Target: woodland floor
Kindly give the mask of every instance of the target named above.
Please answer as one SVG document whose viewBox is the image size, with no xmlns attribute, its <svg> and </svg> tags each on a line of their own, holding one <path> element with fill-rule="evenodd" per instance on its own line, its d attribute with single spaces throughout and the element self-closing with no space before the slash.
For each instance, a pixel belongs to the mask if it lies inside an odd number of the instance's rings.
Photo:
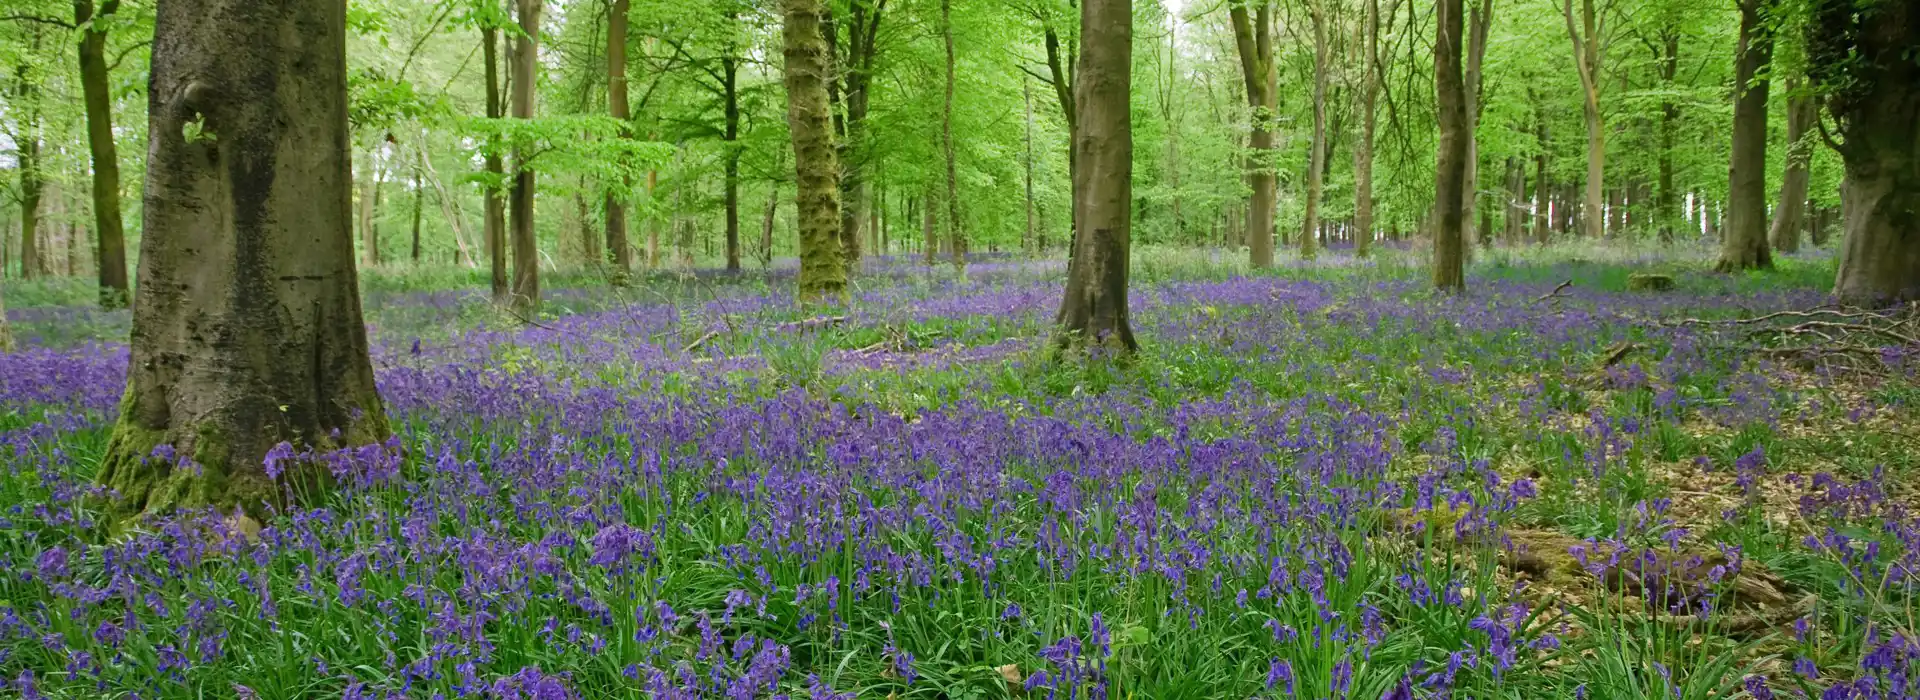
<svg viewBox="0 0 1920 700">
<path fill-rule="evenodd" d="M 91 291 L 55 282 L 5 290 L 19 351 L 0 358 L 0 696 L 71 697 L 670 697 L 1559 698 L 1907 697 L 1920 674 L 1912 601 L 1920 576 L 1920 515 L 1913 510 L 1920 448 L 1920 318 L 1912 308 L 1866 313 L 1825 308 L 1834 262 L 1821 252 L 1785 257 L 1776 272 L 1712 275 L 1703 252 L 1591 248 L 1478 252 L 1463 297 L 1433 296 L 1414 255 L 1391 250 L 1368 262 L 1339 251 L 1251 275 L 1224 253 L 1136 250 L 1132 316 L 1145 353 L 1129 364 L 1053 365 L 1041 353 L 1060 295 L 1061 262 L 985 256 L 960 276 L 905 260 L 867 260 L 845 311 L 801 312 L 791 300 L 792 272 L 654 274 L 625 289 L 562 273 L 534 325 L 499 314 L 482 297 L 485 280 L 464 269 L 365 274 L 376 371 L 398 438 L 393 446 L 311 457 L 337 471 L 343 487 L 327 501 L 250 524 L 194 513 L 105 541 L 86 490 L 124 385 L 128 316 L 84 307 Z M 1628 292 L 1634 273 L 1670 274 L 1673 291 Z"/>
</svg>

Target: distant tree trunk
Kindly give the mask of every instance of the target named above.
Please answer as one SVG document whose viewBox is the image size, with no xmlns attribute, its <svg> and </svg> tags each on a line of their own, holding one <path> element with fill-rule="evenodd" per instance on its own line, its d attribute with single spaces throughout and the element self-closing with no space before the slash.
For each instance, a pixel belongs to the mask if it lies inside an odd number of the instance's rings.
<svg viewBox="0 0 1920 700">
<path fill-rule="evenodd" d="M 1506 245 L 1518 245 L 1524 237 L 1523 221 L 1526 215 L 1525 202 L 1525 187 L 1526 171 L 1524 162 L 1517 156 L 1509 156 L 1506 163 L 1506 183 L 1507 195 L 1504 211 L 1505 232 L 1503 237 Z"/>
<path fill-rule="evenodd" d="M 939 200 L 930 186 L 927 194 L 923 199 L 922 235 L 924 263 L 930 267 L 935 264 L 939 246 L 937 238 L 937 215 L 936 208 L 934 203 Z"/>
<path fill-rule="evenodd" d="M 1737 0 L 1741 17 L 1739 42 L 1735 65 L 1736 71 L 1726 230 L 1716 271 L 1726 272 L 1773 268 L 1767 237 L 1766 153 L 1769 81 L 1765 75 L 1769 67 L 1772 48 L 1772 30 L 1768 28 L 1771 0 Z"/>
<path fill-rule="evenodd" d="M 120 0 L 104 0 L 96 15 L 92 0 L 74 0 L 75 24 L 83 29 L 79 45 L 79 66 L 92 168 L 92 207 L 97 235 L 100 305 L 109 309 L 122 307 L 130 301 L 119 188 L 119 171 L 111 117 L 112 105 L 108 92 L 109 70 L 104 54 L 107 33 L 101 21 L 117 13 Z"/>
<path fill-rule="evenodd" d="M 1033 244 L 1036 239 L 1034 172 L 1033 130 L 1034 122 L 1030 79 L 1023 79 L 1023 94 L 1025 106 L 1025 141 L 1024 186 L 1026 225 L 1021 242 L 1021 250 L 1026 251 L 1035 250 Z"/>
<path fill-rule="evenodd" d="M 949 239 L 954 266 L 964 271 L 968 249 L 967 234 L 961 220 L 957 176 L 957 160 L 953 131 L 954 105 L 956 85 L 956 62 L 950 0 L 941 0 L 941 11 L 946 63 L 944 104 L 942 127 L 943 148 L 945 157 Z"/>
<path fill-rule="evenodd" d="M 1771 226 L 1770 238 L 1773 247 L 1783 253 L 1798 252 L 1805 216 L 1810 178 L 1809 160 L 1816 145 L 1811 137 L 1810 130 L 1818 114 L 1818 106 L 1812 97 L 1804 94 L 1797 82 L 1790 79 L 1788 89 L 1790 95 L 1787 120 L 1788 148 L 1785 159 L 1786 165 L 1778 201 Z"/>
<path fill-rule="evenodd" d="M 1273 120 L 1276 106 L 1275 73 L 1270 17 L 1274 8 L 1271 0 L 1230 3 L 1229 12 L 1251 114 L 1250 154 L 1246 160 L 1251 188 L 1247 234 L 1250 262 L 1255 267 L 1270 267 L 1274 261 L 1274 223 L 1277 200 L 1277 178 L 1272 161 L 1274 154 Z M 1247 5 L 1255 6 L 1251 18 Z"/>
<path fill-rule="evenodd" d="M 1316 255 L 1316 232 L 1320 224 L 1320 201 L 1322 193 L 1327 145 L 1326 93 L 1329 74 L 1332 68 L 1329 64 L 1325 10 L 1320 0 L 1309 0 L 1309 11 L 1314 39 L 1313 96 L 1313 121 L 1306 197 L 1300 246 L 1300 254 L 1303 259 L 1313 259 Z"/>
<path fill-rule="evenodd" d="M 1873 304 L 1920 299 L 1920 64 L 1914 60 L 1914 46 L 1920 46 L 1920 7 L 1913 1 L 1870 4 L 1872 11 L 1857 11 L 1854 3 L 1829 0 L 1815 4 L 1808 25 L 1809 71 L 1816 86 L 1827 89 L 1826 110 L 1840 126 L 1838 135 L 1845 169 L 1842 193 L 1844 235 L 1835 293 L 1843 302 Z"/>
<path fill-rule="evenodd" d="M 1490 233 L 1483 227 L 1476 228 L 1474 222 L 1479 208 L 1479 157 L 1477 131 L 1483 109 L 1483 67 L 1494 4 L 1494 0 L 1472 0 L 1466 24 L 1466 50 L 1463 74 L 1467 115 L 1466 130 L 1467 148 L 1463 181 L 1463 241 L 1473 241 L 1476 235 L 1483 241 L 1491 241 Z"/>
<path fill-rule="evenodd" d="M 1660 240 L 1664 243 L 1672 243 L 1674 239 L 1673 227 L 1677 217 L 1678 200 L 1674 182 L 1674 152 L 1679 114 L 1679 105 L 1669 97 L 1663 97 L 1661 104 L 1658 211 Z M 1670 28 L 1663 31 L 1664 35 L 1658 70 L 1663 85 L 1671 95 L 1676 89 L 1676 79 L 1678 62 L 1679 32 Z"/>
<path fill-rule="evenodd" d="M 1373 169 L 1375 139 L 1377 124 L 1377 100 L 1380 84 L 1380 60 L 1378 48 L 1379 20 L 1379 0 L 1365 0 L 1365 16 L 1363 27 L 1363 77 L 1359 91 L 1361 110 L 1361 132 L 1356 142 L 1354 154 L 1355 206 L 1354 222 L 1356 238 L 1355 244 L 1356 256 L 1363 258 L 1370 256 L 1373 239 L 1374 218 Z"/>
<path fill-rule="evenodd" d="M 1080 123 L 1073 140 L 1080 164 L 1075 204 L 1083 233 L 1074 244 L 1079 248 L 1070 260 L 1065 294 L 1059 314 L 1056 347 L 1075 351 L 1094 346 L 1122 356 L 1137 352 L 1138 346 L 1130 327 L 1127 294 L 1132 193 L 1131 72 L 1131 0 L 1081 0 L 1081 62 L 1074 92 Z"/>
<path fill-rule="evenodd" d="M 1599 83 L 1601 76 L 1600 28 L 1594 0 L 1581 0 L 1580 26 L 1576 27 L 1574 0 L 1563 0 L 1562 9 L 1568 32 L 1574 47 L 1575 62 L 1583 93 L 1583 113 L 1587 131 L 1587 167 L 1582 221 L 1586 238 L 1597 239 L 1603 235 L 1603 217 L 1605 143 L 1605 125 L 1599 102 Z"/>
<path fill-rule="evenodd" d="M 279 479 L 262 461 L 279 442 L 319 450 L 381 442 L 390 432 L 376 391 L 359 299 L 352 241 L 350 152 L 347 122 L 345 4 L 290 0 L 172 0 L 158 3 L 152 61 L 147 172 L 127 393 L 96 479 L 110 491 L 107 522 L 122 523 L 137 516 L 208 506 L 266 517 L 265 504 L 284 503 L 282 485 L 312 494 L 330 478 L 323 466 L 281 463 Z M 155 456 L 164 444 L 172 457 Z"/>
<path fill-rule="evenodd" d="M 646 221 L 647 235 L 646 258 L 646 267 L 650 270 L 656 269 L 661 265 L 660 231 L 660 218 L 657 214 L 650 211 Z M 646 180 L 646 192 L 649 203 L 657 203 L 655 194 L 658 184 L 658 169 L 649 169 Z"/>
<path fill-rule="evenodd" d="M 1468 146 L 1466 130 L 1469 124 L 1466 89 L 1462 73 L 1463 0 L 1439 0 L 1436 9 L 1435 78 L 1437 115 L 1441 131 L 1436 179 L 1435 222 L 1433 264 L 1433 283 L 1438 290 L 1453 292 L 1464 290 L 1464 251 L 1463 228 L 1465 175 Z"/>
<path fill-rule="evenodd" d="M 362 243 L 362 265 L 371 268 L 377 263 L 377 234 L 374 228 L 375 196 L 374 198 L 375 182 L 378 177 L 378 168 L 375 151 L 368 151 L 366 167 L 360 183 L 359 206 L 359 226 Z"/>
<path fill-rule="evenodd" d="M 842 72 L 845 86 L 844 139 L 840 144 L 841 188 L 841 226 L 842 248 L 850 265 L 860 258 L 861 223 L 868 210 L 868 155 L 864 150 L 864 127 L 869 109 L 872 71 L 877 48 L 876 38 L 885 8 L 885 2 L 872 3 L 868 0 L 848 0 L 848 48 Z"/>
<path fill-rule="evenodd" d="M 610 117 L 622 123 L 621 137 L 629 137 L 631 117 L 626 70 L 628 32 L 630 0 L 611 0 L 607 42 L 608 103 Z M 605 240 L 608 262 L 613 266 L 616 281 L 623 280 L 632 265 L 631 250 L 627 237 L 625 193 L 631 186 L 631 180 L 623 173 L 620 192 L 609 190 L 605 195 Z"/>
<path fill-rule="evenodd" d="M 1617 186 L 1609 189 L 1607 196 L 1607 217 L 1605 235 L 1610 238 L 1619 236 L 1625 224 L 1625 190 Z"/>
<path fill-rule="evenodd" d="M 508 304 L 512 291 L 509 283 L 506 252 L 506 213 L 496 184 L 505 180 L 504 164 L 497 143 L 486 149 L 484 168 L 490 179 L 483 192 L 483 237 L 489 263 L 492 299 L 497 304 Z M 506 112 L 499 78 L 498 29 L 490 25 L 482 25 L 485 68 L 487 116 L 496 119 L 504 117 Z"/>
<path fill-rule="evenodd" d="M 7 321 L 3 294 L 0 294 L 0 352 L 12 352 L 17 348 Z M 4 272 L 4 258 L 0 258 L 0 272 Z"/>
<path fill-rule="evenodd" d="M 783 43 L 789 124 L 795 156 L 797 192 L 796 197 L 800 248 L 799 297 L 806 302 L 844 296 L 847 269 L 841 257 L 838 172 L 826 83 L 831 79 L 826 42 L 820 28 L 825 8 L 820 0 L 780 0 L 784 16 Z"/>
<path fill-rule="evenodd" d="M 19 252 L 21 279 L 33 279 L 45 272 L 40 257 L 38 240 L 41 204 L 45 181 L 41 171 L 41 148 L 37 89 L 40 78 L 32 73 L 27 63 L 23 62 L 16 69 L 15 95 L 18 99 L 20 115 L 17 119 L 18 131 L 12 136 L 16 142 L 18 166 L 18 188 L 22 214 Z M 31 48 L 39 48 L 39 35 L 35 30 Z"/>
<path fill-rule="evenodd" d="M 539 264 L 536 234 L 534 224 L 536 183 L 530 155 L 516 149 L 514 177 L 509 199 L 513 261 L 512 299 L 515 306 L 525 312 L 536 310 L 540 303 Z M 513 56 L 512 97 L 512 117 L 529 121 L 534 117 L 542 0 L 515 0 L 521 33 L 516 38 Z"/>
<path fill-rule="evenodd" d="M 774 227 L 777 216 L 779 197 L 779 186 L 771 187 L 763 219 L 757 257 L 763 270 L 770 267 L 773 256 L 773 241 Z"/>
<path fill-rule="evenodd" d="M 722 59 L 722 70 L 724 97 L 724 137 L 726 149 L 724 163 L 725 269 L 729 272 L 741 271 L 740 252 L 739 194 L 741 149 L 739 144 L 741 111 L 739 106 L 738 73 L 739 61 L 730 55 Z"/>
<path fill-rule="evenodd" d="M 576 223 L 579 229 L 582 260 L 584 265 L 591 266 L 601 259 L 599 245 L 601 236 L 594 230 L 590 207 L 585 195 L 588 185 L 584 175 L 579 178 L 578 186 L 573 195 Z"/>
<path fill-rule="evenodd" d="M 411 225 L 411 253 L 410 258 L 413 265 L 417 266 L 421 260 L 421 232 L 423 201 L 425 194 L 422 178 L 424 166 L 416 165 L 413 171 Z M 423 161 L 426 157 L 424 142 L 417 152 L 417 157 Z"/>
<path fill-rule="evenodd" d="M 1539 107 L 1539 100 L 1530 88 L 1529 96 L 1535 107 L 1535 135 L 1537 146 L 1534 156 L 1535 173 L 1534 194 L 1534 236 L 1538 243 L 1544 245 L 1551 241 L 1553 229 L 1551 220 L 1554 185 L 1551 181 L 1548 168 L 1549 142 L 1549 128 L 1544 114 Z"/>
</svg>

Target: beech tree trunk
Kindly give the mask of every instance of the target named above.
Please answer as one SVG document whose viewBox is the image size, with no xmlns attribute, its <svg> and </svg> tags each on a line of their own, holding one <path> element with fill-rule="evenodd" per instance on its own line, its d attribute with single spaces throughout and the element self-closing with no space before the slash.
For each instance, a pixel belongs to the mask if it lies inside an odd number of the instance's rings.
<svg viewBox="0 0 1920 700">
<path fill-rule="evenodd" d="M 1380 85 L 1380 59 L 1378 50 L 1379 18 L 1379 0 L 1366 0 L 1362 45 L 1364 66 L 1361 85 L 1359 91 L 1360 101 L 1361 131 L 1355 145 L 1354 158 L 1355 200 L 1354 208 L 1355 250 L 1358 257 L 1370 257 L 1374 234 L 1373 162 L 1377 123 L 1377 102 Z"/>
<path fill-rule="evenodd" d="M 843 296 L 848 273 L 841 255 L 838 169 L 831 127 L 831 118 L 826 84 L 831 77 L 826 43 L 820 27 L 825 8 L 820 0 L 780 0 L 783 13 L 784 82 L 788 98 L 788 119 L 795 156 L 797 224 L 800 248 L 799 295 L 803 301 L 814 302 Z"/>
<path fill-rule="evenodd" d="M 100 305 L 109 309 L 123 307 L 130 301 L 123 225 L 121 215 L 117 153 L 112 126 L 112 106 L 108 91 L 109 69 L 104 55 L 106 32 L 96 20 L 112 17 L 118 10 L 119 0 L 104 0 L 96 15 L 92 0 L 74 0 L 75 24 L 83 28 L 79 46 L 80 73 L 92 170 L 92 204 L 97 238 Z"/>
<path fill-rule="evenodd" d="M 1484 226 L 1475 228 L 1475 217 L 1484 218 L 1479 212 L 1479 155 L 1477 137 L 1477 129 L 1483 110 L 1483 68 L 1494 4 L 1493 0 L 1472 0 L 1466 22 L 1466 49 L 1463 76 L 1465 92 L 1467 120 L 1465 129 L 1467 142 L 1463 180 L 1463 240 L 1472 241 L 1477 235 L 1480 240 L 1491 243 L 1491 234 Z"/>
<path fill-rule="evenodd" d="M 1433 280 L 1436 289 L 1455 293 L 1464 290 L 1464 232 L 1463 227 L 1465 176 L 1468 148 L 1466 131 L 1469 125 L 1466 88 L 1462 74 L 1463 30 L 1463 0 L 1438 0 L 1436 8 L 1435 76 L 1437 115 L 1440 127 L 1440 137 L 1436 184 Z"/>
<path fill-rule="evenodd" d="M 1563 0 L 1562 9 L 1567 29 L 1574 48 L 1575 63 L 1583 94 L 1583 114 L 1587 132 L 1587 163 L 1582 216 L 1583 234 L 1589 239 L 1599 239 L 1603 234 L 1605 139 L 1605 125 L 1599 102 L 1599 82 L 1601 74 L 1600 27 L 1594 0 L 1581 0 L 1579 26 L 1576 27 L 1574 0 Z"/>
<path fill-rule="evenodd" d="M 1080 123 L 1073 140 L 1078 162 L 1075 205 L 1082 232 L 1075 243 L 1078 249 L 1070 260 L 1065 294 L 1059 313 L 1055 347 L 1074 352 L 1096 347 L 1124 357 L 1139 349 L 1130 327 L 1128 311 L 1128 281 L 1132 192 L 1131 71 L 1131 0 L 1081 0 L 1081 62 L 1073 94 Z"/>
<path fill-rule="evenodd" d="M 948 213 L 947 223 L 953 263 L 958 269 L 964 271 L 968 249 L 965 230 L 961 221 L 957 177 L 957 159 L 953 132 L 954 106 L 956 83 L 956 60 L 950 8 L 951 0 L 941 0 L 941 11 L 946 63 L 942 136 L 946 173 L 946 197 Z"/>
<path fill-rule="evenodd" d="M 738 60 L 729 55 L 722 59 L 722 70 L 724 101 L 724 116 L 723 137 L 725 144 L 723 196 L 725 225 L 725 269 L 729 272 L 741 271 L 740 252 L 740 238 L 739 195 L 741 150 L 739 144 L 741 112 L 739 104 L 738 77 Z"/>
<path fill-rule="evenodd" d="M 296 0 L 163 0 L 157 5 L 149 103 L 149 151 L 127 391 L 97 478 L 110 491 L 109 523 L 188 507 L 240 508 L 260 518 L 288 492 L 312 494 L 329 479 L 325 467 L 282 464 L 278 480 L 262 460 L 277 443 L 321 450 L 382 442 L 390 431 L 375 387 L 358 293 L 352 236 L 350 155 L 347 119 L 345 4 Z"/>
<path fill-rule="evenodd" d="M 1674 152 L 1680 106 L 1670 98 L 1663 97 L 1661 105 L 1660 150 L 1658 167 L 1659 189 L 1658 199 L 1659 237 L 1663 243 L 1672 243 L 1674 239 L 1674 225 L 1677 219 L 1678 198 L 1674 182 Z M 1667 28 L 1664 36 L 1658 71 L 1663 84 L 1671 94 L 1676 89 L 1679 41 L 1679 31 Z"/>
<path fill-rule="evenodd" d="M 411 243 L 410 260 L 416 266 L 421 262 L 421 236 L 423 201 L 425 195 L 424 184 L 422 180 L 424 168 L 417 164 L 413 171 L 411 214 Z M 424 142 L 417 152 L 417 157 L 423 161 L 426 156 Z"/>
<path fill-rule="evenodd" d="M 18 132 L 15 136 L 18 162 L 18 189 L 22 215 L 21 219 L 19 252 L 21 279 L 33 279 L 45 273 L 39 250 L 40 207 L 44 191 L 45 181 L 41 173 L 40 140 L 38 113 L 38 78 L 24 61 L 16 69 L 15 95 L 18 99 Z M 32 48 L 37 49 L 39 45 L 37 30 L 33 35 Z"/>
<path fill-rule="evenodd" d="M 0 352 L 11 352 L 15 350 L 16 346 L 6 318 L 4 295 L 0 293 Z M 0 268 L 4 267 L 4 259 L 0 257 Z"/>
<path fill-rule="evenodd" d="M 1506 184 L 1507 196 L 1504 209 L 1504 242 L 1508 245 L 1516 245 L 1521 242 L 1524 236 L 1523 224 L 1526 214 L 1525 201 L 1525 163 L 1517 156 L 1509 156 L 1506 163 Z"/>
<path fill-rule="evenodd" d="M 773 237 L 774 227 L 777 216 L 779 197 L 779 186 L 770 187 L 768 201 L 763 219 L 757 257 L 763 270 L 770 267 L 773 255 Z"/>
<path fill-rule="evenodd" d="M 1251 128 L 1247 166 L 1251 188 L 1246 236 L 1251 264 L 1255 267 L 1270 267 L 1274 261 L 1274 228 L 1277 199 L 1277 177 L 1273 168 L 1274 146 L 1273 123 L 1276 104 L 1275 73 L 1271 24 L 1272 0 L 1255 0 L 1251 2 L 1235 2 L 1230 5 L 1230 19 L 1242 70 L 1250 112 Z M 1255 6 L 1251 18 L 1248 5 Z"/>
<path fill-rule="evenodd" d="M 611 0 L 606 52 L 607 60 L 609 116 L 625 124 L 631 120 L 626 63 L 630 0 Z M 605 196 L 605 243 L 608 261 L 614 268 L 615 281 L 622 281 L 632 265 L 631 247 L 628 243 L 625 198 L 625 191 L 631 188 L 631 181 L 623 174 L 621 192 L 608 191 Z M 628 130 L 623 126 L 622 137 L 629 136 Z"/>
<path fill-rule="evenodd" d="M 1724 272 L 1773 268 L 1767 233 L 1766 150 L 1767 142 L 1767 110 L 1770 82 L 1766 76 L 1772 53 L 1772 30 L 1766 26 L 1770 0 L 1738 0 L 1741 22 L 1735 65 L 1734 103 L 1726 229 L 1716 270 Z"/>
<path fill-rule="evenodd" d="M 1852 3 L 1830 1 L 1817 4 L 1808 25 L 1809 69 L 1815 85 L 1829 89 L 1825 110 L 1840 124 L 1839 138 L 1845 170 L 1842 198 L 1844 236 L 1834 294 L 1845 302 L 1864 305 L 1920 300 L 1920 65 L 1914 61 L 1913 48 L 1920 40 L 1920 2 L 1878 2 L 1873 12 L 1856 12 Z"/>
<path fill-rule="evenodd" d="M 540 304 L 539 263 L 534 224 L 536 179 L 529 155 L 516 150 L 513 184 L 509 194 L 509 205 L 513 259 L 512 302 L 525 314 L 536 310 Z M 516 38 L 512 66 L 512 117 L 530 121 L 534 115 L 542 0 L 516 0 L 517 18 L 521 32 Z"/>
<path fill-rule="evenodd" d="M 843 124 L 845 137 L 840 144 L 841 188 L 841 228 L 842 248 L 850 265 L 858 261 L 861 249 L 861 227 L 869 206 L 867 176 L 869 156 L 864 150 L 864 126 L 869 111 L 872 70 L 877 48 L 876 37 L 885 8 L 884 0 L 870 5 L 870 0 L 848 0 L 848 46 L 842 72 L 845 87 Z"/>
<path fill-rule="evenodd" d="M 1327 134 L 1326 95 L 1328 76 L 1330 72 L 1325 11 L 1320 0 L 1313 0 L 1308 4 L 1314 40 L 1313 97 L 1313 119 L 1306 198 L 1300 248 L 1300 254 L 1303 259 L 1313 259 L 1316 255 L 1316 231 L 1320 224 L 1319 210 L 1324 178 Z"/>
<path fill-rule="evenodd" d="M 1798 252 L 1806 212 L 1810 177 L 1809 161 L 1815 145 L 1810 132 L 1813 122 L 1818 116 L 1818 106 L 1811 96 L 1804 95 L 1796 81 L 1789 81 L 1788 89 L 1790 94 L 1787 120 L 1788 148 L 1785 159 L 1786 165 L 1769 237 L 1773 247 L 1784 254 Z"/>
<path fill-rule="evenodd" d="M 489 260 L 491 292 L 495 304 L 507 304 L 511 295 L 506 258 L 506 220 L 505 207 L 498 188 L 494 184 L 505 180 L 504 162 L 496 145 L 487 149 L 483 166 L 490 179 L 483 192 L 483 240 Z M 498 29 L 490 25 L 482 25 L 486 83 L 487 117 L 497 119 L 505 116 L 505 107 L 499 78 Z"/>
</svg>

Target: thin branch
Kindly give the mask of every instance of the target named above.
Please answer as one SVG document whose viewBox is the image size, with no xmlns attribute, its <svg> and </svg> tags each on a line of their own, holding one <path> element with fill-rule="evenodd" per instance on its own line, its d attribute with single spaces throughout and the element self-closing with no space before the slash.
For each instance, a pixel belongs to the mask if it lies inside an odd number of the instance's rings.
<svg viewBox="0 0 1920 700">
<path fill-rule="evenodd" d="M 62 27 L 70 30 L 77 28 L 75 24 L 57 18 L 34 15 L 17 15 L 10 15 L 0 16 L 0 21 L 17 21 L 30 22 Z"/>
</svg>

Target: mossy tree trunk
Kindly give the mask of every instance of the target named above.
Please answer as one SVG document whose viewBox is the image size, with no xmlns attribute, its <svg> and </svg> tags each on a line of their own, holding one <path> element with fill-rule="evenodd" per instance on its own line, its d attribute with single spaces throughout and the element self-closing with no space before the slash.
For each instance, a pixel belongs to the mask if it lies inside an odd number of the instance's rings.
<svg viewBox="0 0 1920 700">
<path fill-rule="evenodd" d="M 1818 104 L 1793 80 L 1789 80 L 1789 101 L 1787 125 L 1788 149 L 1785 157 L 1786 165 L 1769 237 L 1772 247 L 1782 253 L 1793 253 L 1799 251 L 1802 227 L 1806 218 L 1808 192 L 1810 184 L 1810 158 L 1816 143 L 1811 133 L 1813 121 L 1818 117 Z"/>
<path fill-rule="evenodd" d="M 1274 170 L 1274 142 L 1273 125 L 1276 102 L 1274 49 L 1271 35 L 1273 4 L 1270 0 L 1237 0 L 1230 5 L 1230 18 L 1252 120 L 1247 163 L 1251 190 L 1245 235 L 1251 264 L 1255 267 L 1270 267 L 1274 261 L 1274 224 L 1277 199 L 1277 176 Z"/>
<path fill-rule="evenodd" d="M 630 0 L 612 0 L 609 15 L 607 42 L 608 99 L 610 116 L 624 124 L 631 120 L 626 63 Z M 627 240 L 626 191 L 632 184 L 623 173 L 623 193 L 607 192 L 604 199 L 605 217 L 605 242 L 608 262 L 614 267 L 616 281 L 623 281 L 631 267 L 631 247 Z M 623 129 L 623 136 L 629 135 Z"/>
<path fill-rule="evenodd" d="M 782 0 L 783 25 L 784 82 L 788 97 L 788 118 L 795 158 L 796 180 L 796 209 L 800 251 L 799 296 L 804 301 L 813 302 L 843 296 L 848 275 L 841 254 L 839 186 L 826 83 L 829 77 L 828 49 L 820 27 L 825 9 L 820 0 Z"/>
<path fill-rule="evenodd" d="M 496 184 L 505 181 L 504 161 L 496 144 L 486 149 L 483 168 L 488 175 L 488 184 L 483 195 L 483 240 L 489 260 L 490 292 L 495 304 L 506 304 L 511 292 L 508 275 L 506 251 L 506 220 L 505 207 Z M 481 27 L 485 67 L 484 71 L 485 79 L 486 117 L 496 119 L 506 116 L 499 75 L 498 28 L 488 24 Z"/>
<path fill-rule="evenodd" d="M 536 179 L 530 155 L 516 149 L 512 185 L 509 191 L 510 246 L 513 254 L 512 283 L 512 304 L 525 314 L 538 309 L 540 301 L 539 264 L 534 217 L 535 213 Z M 542 0 L 515 0 L 520 33 L 516 38 L 512 59 L 511 117 L 528 121 L 534 118 Z"/>
<path fill-rule="evenodd" d="M 1838 138 L 1845 169 L 1842 197 L 1844 238 L 1834 294 L 1849 303 L 1868 304 L 1920 300 L 1920 64 L 1914 60 L 1914 46 L 1920 46 L 1920 2 L 1904 1 L 1869 3 L 1862 0 L 1816 0 L 1808 26 L 1808 64 L 1813 82 L 1825 95 L 1826 109 L 1839 125 Z"/>
<path fill-rule="evenodd" d="M 1462 67 L 1463 0 L 1439 0 L 1436 9 L 1435 78 L 1437 114 L 1440 130 L 1434 217 L 1433 283 L 1438 290 L 1456 292 L 1464 289 L 1464 198 L 1469 122 L 1466 87 Z"/>
<path fill-rule="evenodd" d="M 263 456 L 279 442 L 324 449 L 381 441 L 390 433 L 373 378 L 357 286 L 352 236 L 350 155 L 347 121 L 344 3 L 309 0 L 164 0 L 158 5 L 150 82 L 149 146 L 128 387 L 97 482 L 113 491 L 108 510 L 115 523 L 143 514 L 206 506 L 258 510 L 286 493 L 262 465 Z"/>
<path fill-rule="evenodd" d="M 1139 348 L 1130 327 L 1128 300 L 1133 154 L 1130 105 L 1131 83 L 1131 0 L 1083 0 L 1081 4 L 1080 67 L 1074 88 L 1078 124 L 1073 139 L 1079 167 L 1075 171 L 1075 206 L 1082 233 L 1075 239 L 1055 342 L 1057 348 L 1072 350 L 1098 347 L 1125 357 Z"/>
<path fill-rule="evenodd" d="M 111 102 L 108 92 L 109 68 L 105 58 L 106 31 L 99 26 L 118 11 L 119 0 L 105 0 L 96 14 L 92 0 L 74 0 L 75 24 L 83 29 L 78 51 L 88 141 L 92 167 L 92 206 L 97 236 L 100 304 L 108 309 L 123 307 L 130 300 L 119 187 L 119 171 L 112 125 Z"/>
<path fill-rule="evenodd" d="M 1766 148 L 1767 142 L 1767 108 L 1770 82 L 1766 76 L 1772 53 L 1771 29 L 1767 26 L 1770 0 L 1741 0 L 1738 4 L 1741 17 L 1736 69 L 1726 226 L 1717 270 L 1723 272 L 1773 268 L 1767 236 Z"/>
</svg>

